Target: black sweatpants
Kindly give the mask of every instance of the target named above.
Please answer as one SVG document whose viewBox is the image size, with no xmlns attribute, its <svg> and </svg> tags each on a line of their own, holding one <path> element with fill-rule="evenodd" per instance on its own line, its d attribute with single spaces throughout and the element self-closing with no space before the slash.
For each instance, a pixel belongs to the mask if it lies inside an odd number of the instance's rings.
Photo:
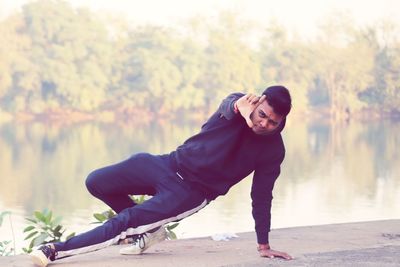
<svg viewBox="0 0 400 267">
<path fill-rule="evenodd" d="M 170 222 L 180 220 L 198 211 L 207 205 L 207 201 L 201 192 L 185 181 L 173 169 L 169 163 L 168 156 L 156 156 L 141 152 L 122 162 L 96 170 L 89 175 L 86 181 L 86 185 L 90 193 L 104 202 L 118 214 L 107 222 L 87 232 L 78 235 L 64 242 L 54 243 L 58 254 L 56 259 L 97 250 L 118 243 L 119 240 L 131 235 L 141 234 Z M 128 195 L 140 195 L 142 194 L 152 195 L 152 198 L 139 205 L 135 204 Z"/>
</svg>

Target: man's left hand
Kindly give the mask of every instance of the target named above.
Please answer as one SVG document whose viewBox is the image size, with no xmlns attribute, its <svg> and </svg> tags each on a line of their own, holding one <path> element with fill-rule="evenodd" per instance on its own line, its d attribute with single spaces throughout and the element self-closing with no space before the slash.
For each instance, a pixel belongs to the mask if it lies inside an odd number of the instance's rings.
<svg viewBox="0 0 400 267">
<path fill-rule="evenodd" d="M 247 125 L 251 128 L 253 127 L 253 123 L 250 116 L 253 111 L 265 100 L 266 96 L 264 95 L 260 97 L 253 94 L 247 94 L 237 100 L 235 104 L 239 112 L 246 121 Z"/>
<path fill-rule="evenodd" d="M 259 252 L 260 256 L 263 257 L 267 257 L 273 259 L 271 258 L 278 257 L 283 258 L 287 260 L 292 260 L 293 258 L 289 255 L 287 253 L 273 250 L 269 248 L 270 249 L 260 249 Z"/>
</svg>

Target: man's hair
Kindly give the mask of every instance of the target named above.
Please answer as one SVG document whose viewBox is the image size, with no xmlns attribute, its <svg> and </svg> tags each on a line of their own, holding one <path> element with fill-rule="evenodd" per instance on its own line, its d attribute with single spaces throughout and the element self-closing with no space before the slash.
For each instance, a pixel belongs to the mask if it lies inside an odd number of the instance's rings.
<svg viewBox="0 0 400 267">
<path fill-rule="evenodd" d="M 279 85 L 275 85 L 277 86 L 271 86 L 265 89 L 263 93 L 262 94 L 266 96 L 266 99 L 268 103 L 273 109 L 276 114 L 283 116 L 287 116 L 289 113 L 291 109 L 291 97 L 288 89 L 283 86 Z"/>
</svg>

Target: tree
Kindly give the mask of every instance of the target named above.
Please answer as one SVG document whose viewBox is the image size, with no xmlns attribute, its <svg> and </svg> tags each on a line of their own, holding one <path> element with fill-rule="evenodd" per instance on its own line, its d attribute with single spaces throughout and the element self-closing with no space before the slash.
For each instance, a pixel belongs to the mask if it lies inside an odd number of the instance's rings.
<svg viewBox="0 0 400 267">
<path fill-rule="evenodd" d="M 13 15 L 0 23 L 0 34 L 2 37 L 0 41 L 0 99 L 2 106 L 11 111 L 17 111 L 24 110 L 26 106 L 26 101 L 31 96 L 34 89 L 40 83 L 38 75 L 38 71 L 29 59 L 29 54 L 31 47 L 31 42 L 28 36 L 23 33 L 24 22 L 20 15 Z"/>
<path fill-rule="evenodd" d="M 254 51 L 251 50 L 249 46 L 245 44 L 246 36 L 247 25 L 242 24 L 238 18 L 237 14 L 228 12 L 220 15 L 218 23 L 219 27 L 211 28 L 208 35 L 208 44 L 205 50 L 206 68 L 199 82 L 200 86 L 204 88 L 206 103 L 208 109 L 214 109 L 217 103 L 228 94 L 232 92 L 243 91 L 255 92 L 256 87 L 260 84 L 261 79 L 260 74 L 259 62 Z"/>
<path fill-rule="evenodd" d="M 181 49 L 181 43 L 177 40 L 173 38 L 172 33 L 165 29 L 150 26 L 137 29 L 130 32 L 123 49 L 126 53 L 121 63 L 124 67 L 119 70 L 121 78 L 119 88 L 114 89 L 118 95 L 124 96 L 120 100 L 127 108 L 132 104 L 141 108 L 149 107 L 152 112 L 164 112 L 170 109 L 166 104 L 168 99 L 175 95 L 175 93 L 182 81 L 181 73 L 175 63 L 176 58 Z"/>
<path fill-rule="evenodd" d="M 354 24 L 349 17 L 337 16 L 322 26 L 322 33 L 319 40 L 317 54 L 318 61 L 316 78 L 326 87 L 329 94 L 330 106 L 330 112 L 332 116 L 337 117 L 346 116 L 353 112 L 358 111 L 366 105 L 360 100 L 359 95 L 373 80 L 372 71 L 373 67 L 374 51 L 370 44 L 360 37 L 359 32 L 352 26 Z"/>
<path fill-rule="evenodd" d="M 382 110 L 388 112 L 400 112 L 399 104 L 400 100 L 400 43 L 398 39 L 397 27 L 390 21 L 385 21 L 374 30 L 376 41 L 379 45 L 379 50 L 376 52 L 374 68 L 374 75 L 375 81 L 374 86 L 370 87 L 368 92 L 370 96 L 377 96 L 378 102 L 375 103 L 380 104 Z M 381 40 L 380 45 L 378 40 Z"/>
<path fill-rule="evenodd" d="M 37 97 L 41 96 L 47 101 L 56 101 L 60 106 L 86 110 L 94 110 L 99 107 L 105 98 L 111 66 L 111 47 L 108 41 L 108 34 L 103 24 L 95 16 L 85 9 L 73 9 L 68 3 L 61 1 L 43 0 L 27 4 L 23 8 L 23 14 L 25 22 L 25 30 L 32 40 L 32 51 L 30 59 L 40 71 L 41 84 L 35 88 Z"/>
<path fill-rule="evenodd" d="M 266 34 L 261 40 L 260 52 L 262 75 L 265 84 L 282 84 L 286 86 L 290 89 L 294 104 L 293 109 L 294 112 L 305 112 L 308 108 L 308 92 L 311 86 L 314 76 L 315 61 L 313 59 L 314 55 L 310 45 L 301 41 L 296 37 L 291 40 L 289 38 L 289 33 L 281 26 L 273 22 L 266 30 Z"/>
</svg>

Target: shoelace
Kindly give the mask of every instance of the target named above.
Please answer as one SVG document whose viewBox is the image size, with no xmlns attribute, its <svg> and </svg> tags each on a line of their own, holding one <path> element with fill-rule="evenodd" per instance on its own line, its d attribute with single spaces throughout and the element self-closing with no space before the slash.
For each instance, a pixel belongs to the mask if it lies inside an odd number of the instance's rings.
<svg viewBox="0 0 400 267">
<path fill-rule="evenodd" d="M 133 245 L 139 244 L 139 248 L 143 249 L 145 246 L 145 239 L 146 233 L 142 234 L 139 234 L 133 238 Z"/>
<path fill-rule="evenodd" d="M 49 246 L 51 245 L 45 245 L 40 248 L 40 249 L 46 256 L 48 258 L 52 261 L 54 261 L 56 256 L 57 256 L 57 252 L 53 249 Z"/>
</svg>

